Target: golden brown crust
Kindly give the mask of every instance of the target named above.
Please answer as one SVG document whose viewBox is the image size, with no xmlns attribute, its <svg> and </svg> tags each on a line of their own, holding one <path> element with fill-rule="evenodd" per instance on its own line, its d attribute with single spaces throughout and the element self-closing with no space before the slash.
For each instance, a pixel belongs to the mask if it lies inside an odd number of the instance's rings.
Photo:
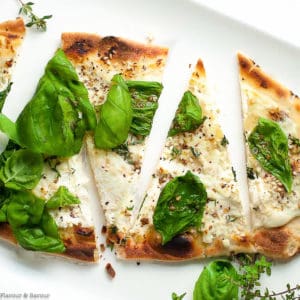
<svg viewBox="0 0 300 300">
<path fill-rule="evenodd" d="M 241 80 L 247 80 L 252 86 L 258 90 L 262 91 L 269 94 L 274 97 L 283 100 L 289 100 L 294 94 L 288 89 L 273 79 L 267 74 L 263 72 L 259 66 L 252 60 L 243 54 L 238 52 L 237 56 L 240 70 Z"/>
<path fill-rule="evenodd" d="M 25 25 L 23 19 L 19 18 L 15 20 L 11 20 L 1 23 L 0 24 L 0 35 L 2 35 L 7 37 L 10 39 L 22 38 L 24 36 L 25 32 Z"/>
<path fill-rule="evenodd" d="M 92 53 L 96 53 L 100 60 L 105 61 L 109 59 L 112 62 L 117 62 L 130 61 L 135 62 L 144 57 L 153 58 L 167 55 L 169 49 L 165 48 L 142 44 L 132 41 L 112 36 L 101 37 L 95 34 L 81 33 L 62 33 L 62 48 L 69 58 L 70 58 L 76 63 L 81 61 Z"/>
<path fill-rule="evenodd" d="M 80 226 L 74 226 L 64 229 L 60 229 L 60 234 L 66 248 L 66 251 L 63 253 L 59 253 L 55 254 L 51 253 L 52 255 L 63 256 L 72 259 L 85 262 L 95 262 L 98 260 L 97 249 L 95 239 L 95 233 L 93 228 L 84 228 Z M 0 239 L 4 240 L 12 244 L 17 245 L 17 242 L 10 227 L 8 223 L 0 223 Z"/>
<path fill-rule="evenodd" d="M 254 249 L 250 237 L 240 239 L 236 238 L 236 244 L 229 248 L 225 248 L 222 241 L 220 239 L 216 239 L 210 244 L 203 243 L 201 236 L 193 237 L 186 234 L 177 237 L 163 247 L 160 243 L 156 243 L 153 239 L 147 238 L 144 239 L 140 242 L 136 242 L 132 239 L 127 240 L 124 245 L 120 244 L 116 245 L 117 252 L 120 258 L 140 260 L 147 260 L 168 261 L 172 262 L 189 260 L 202 259 L 207 257 L 226 256 L 236 253 L 254 253 Z"/>
<path fill-rule="evenodd" d="M 272 228 L 263 228 L 259 229 L 254 232 L 252 241 L 254 245 L 258 252 L 266 256 L 276 259 L 288 259 L 300 252 L 300 218 L 298 217 L 282 227 Z"/>
</svg>

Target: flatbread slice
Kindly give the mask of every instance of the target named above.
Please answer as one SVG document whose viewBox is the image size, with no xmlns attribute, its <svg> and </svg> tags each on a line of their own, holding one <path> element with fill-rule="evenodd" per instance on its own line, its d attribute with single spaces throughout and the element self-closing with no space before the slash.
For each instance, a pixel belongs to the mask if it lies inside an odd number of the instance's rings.
<svg viewBox="0 0 300 300">
<path fill-rule="evenodd" d="M 62 256 L 75 261 L 79 261 L 89 263 L 97 262 L 99 258 L 96 240 L 95 228 L 91 211 L 90 203 L 90 197 L 87 186 L 89 179 L 86 174 L 84 165 L 86 165 L 84 149 L 80 153 L 70 158 L 54 158 L 45 162 L 42 179 L 34 189 L 33 194 L 46 200 L 50 199 L 58 189 L 62 186 L 66 187 L 70 192 L 80 200 L 80 204 L 77 204 L 66 207 L 51 210 L 50 213 L 57 224 L 60 237 L 66 249 L 63 253 L 46 253 L 57 256 Z M 14 244 L 18 244 L 8 223 L 0 223 L 0 238 Z"/>
<path fill-rule="evenodd" d="M 95 230 L 90 207 L 90 197 L 87 191 L 87 185 L 89 180 L 85 173 L 85 165 L 87 164 L 85 157 L 85 150 L 83 149 L 80 153 L 70 158 L 63 158 L 53 157 L 45 162 L 42 178 L 33 191 L 35 195 L 47 200 L 62 186 L 66 187 L 72 194 L 80 199 L 80 204 L 69 206 L 64 208 L 54 209 L 50 212 L 58 226 L 59 234 L 66 248 L 65 252 L 56 255 L 63 256 L 77 261 L 90 262 L 96 262 L 98 259 L 98 255 Z M 11 70 L 15 62 L 18 50 L 22 42 L 25 31 L 25 27 L 22 19 L 18 19 L 0 24 L 0 87 L 6 88 L 10 82 L 11 74 Z M 13 244 L 18 244 L 8 223 L 0 223 L 0 239 L 7 241 Z"/>
<path fill-rule="evenodd" d="M 25 33 L 25 27 L 24 23 L 22 19 L 16 19 L 0 23 L 0 93 L 3 95 L 0 98 L 0 106 L 1 110 L 5 100 L 1 101 L 2 97 L 5 98 L 4 94 L 9 88 L 9 84 L 11 80 L 12 70 L 15 65 L 19 49 L 23 41 Z"/>
<path fill-rule="evenodd" d="M 170 130 L 159 162 L 146 195 L 136 223 L 126 237 L 116 246 L 119 257 L 127 259 L 144 259 L 170 261 L 186 260 L 223 255 L 239 252 L 250 252 L 254 250 L 250 243 L 250 237 L 247 225 L 242 209 L 240 198 L 227 149 L 227 141 L 218 123 L 215 105 L 209 95 L 203 63 L 200 59 L 196 65 L 187 89 L 196 97 L 202 110 L 203 123 L 194 130 L 179 133 L 172 135 Z M 163 189 L 177 176 L 185 176 L 189 172 L 200 179 L 206 189 L 207 197 L 201 223 L 197 226 L 190 226 L 162 245 L 162 236 L 154 224 L 154 215 Z M 180 211 L 180 205 L 176 208 L 176 201 L 181 202 L 184 196 L 176 196 L 168 207 L 169 211 Z M 167 217 L 165 219 L 161 218 L 162 226 L 167 226 L 169 221 Z M 177 226 L 177 222 L 181 222 L 181 216 L 174 221 L 173 226 Z M 188 217 L 201 212 L 199 208 L 198 213 L 194 211 Z M 178 109 L 179 114 L 184 109 Z M 173 121 L 172 128 L 176 128 Z M 195 190 L 196 184 L 191 188 Z"/>
<path fill-rule="evenodd" d="M 120 38 L 109 36 L 103 38 L 97 35 L 82 33 L 63 33 L 62 38 L 62 48 L 75 67 L 80 79 L 86 86 L 89 92 L 90 101 L 97 107 L 105 102 L 112 78 L 116 74 L 121 74 L 125 80 L 153 81 L 161 82 L 168 51 L 166 48 L 138 43 Z M 147 136 L 141 139 L 130 131 L 126 143 L 116 150 L 102 150 L 95 147 L 93 136 L 88 136 L 86 141 L 89 159 L 104 212 L 109 233 L 117 233 L 123 238 L 131 225 L 132 211 L 134 203 L 134 199 L 145 149 L 148 140 Z M 155 104 L 159 99 L 155 95 L 151 101 Z"/>
<path fill-rule="evenodd" d="M 247 160 L 247 169 L 253 230 L 253 243 L 257 250 L 267 256 L 282 259 L 288 258 L 299 252 L 300 246 L 300 141 L 300 100 L 298 96 L 267 74 L 252 60 L 243 54 L 238 53 L 238 60 L 240 75 L 240 82 L 242 101 Z"/>
</svg>

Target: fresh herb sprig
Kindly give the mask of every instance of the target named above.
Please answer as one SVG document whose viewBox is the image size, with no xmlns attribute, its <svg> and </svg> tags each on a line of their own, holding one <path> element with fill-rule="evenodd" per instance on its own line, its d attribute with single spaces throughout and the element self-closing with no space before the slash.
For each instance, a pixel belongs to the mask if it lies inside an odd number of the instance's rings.
<svg viewBox="0 0 300 300">
<path fill-rule="evenodd" d="M 241 294 L 242 299 L 248 300 L 257 299 L 269 300 L 284 299 L 289 300 L 296 299 L 300 299 L 300 286 L 299 284 L 292 288 L 288 283 L 286 290 L 278 292 L 270 291 L 267 287 L 263 290 L 257 288 L 261 286 L 260 279 L 263 274 L 270 276 L 271 272 L 272 263 L 266 260 L 267 259 L 263 256 L 260 257 L 244 254 L 242 255 L 235 256 L 234 260 L 239 264 L 239 268 L 238 277 L 232 282 L 240 288 Z M 299 292 L 296 296 L 297 290 Z"/>
<path fill-rule="evenodd" d="M 217 259 L 204 268 L 195 285 L 193 296 L 193 300 L 225 300 L 229 299 L 254 300 L 276 300 L 280 299 L 287 300 L 293 300 L 300 299 L 300 283 L 293 287 L 288 283 L 285 290 L 277 292 L 271 291 L 267 288 L 261 288 L 260 280 L 262 275 L 271 275 L 272 263 L 263 256 L 244 254 L 240 254 L 232 257 L 233 262 L 238 265 L 237 271 L 229 260 Z"/>
<path fill-rule="evenodd" d="M 29 2 L 25 3 L 21 0 L 18 0 L 19 4 L 20 2 L 21 7 L 19 11 L 19 15 L 21 15 L 21 14 L 28 17 L 29 21 L 26 25 L 28 27 L 34 27 L 38 30 L 42 31 L 46 31 L 47 29 L 47 20 L 53 17 L 51 16 L 53 15 L 46 15 L 41 17 L 41 18 L 37 16 L 37 15 L 33 13 L 33 8 L 31 7 L 35 4 L 33 2 Z"/>
<path fill-rule="evenodd" d="M 182 295 L 177 295 L 177 294 L 173 292 L 172 295 L 172 300 L 181 300 L 185 297 L 186 293 L 180 294 Z"/>
</svg>

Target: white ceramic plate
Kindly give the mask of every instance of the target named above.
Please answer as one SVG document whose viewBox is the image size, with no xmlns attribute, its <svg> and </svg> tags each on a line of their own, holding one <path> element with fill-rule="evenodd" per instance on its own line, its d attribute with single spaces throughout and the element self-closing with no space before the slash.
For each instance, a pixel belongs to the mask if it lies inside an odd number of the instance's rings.
<svg viewBox="0 0 300 300">
<path fill-rule="evenodd" d="M 79 31 L 96 32 L 102 35 L 115 35 L 143 41 L 150 33 L 155 39 L 155 43 L 169 46 L 178 41 L 184 43 L 192 57 L 201 57 L 204 61 L 211 90 L 221 111 L 220 120 L 230 144 L 232 162 L 237 172 L 243 200 L 247 199 L 245 175 L 245 165 L 242 139 L 241 112 L 235 52 L 240 50 L 252 57 L 272 75 L 295 91 L 299 91 L 300 83 L 300 49 L 296 48 L 189 1 L 171 0 L 154 0 L 150 1 L 134 0 L 84 0 L 55 0 L 47 1 L 36 1 L 35 10 L 40 15 L 52 13 L 54 18 L 49 21 L 47 33 L 37 33 L 32 30 L 28 31 L 13 79 L 14 85 L 3 111 L 14 119 L 31 96 L 47 62 L 60 43 L 60 34 L 65 31 Z M 30 299 L 30 293 L 50 294 L 50 299 L 96 299 L 111 300 L 124 299 L 137 300 L 170 299 L 173 291 L 180 293 L 187 292 L 186 300 L 192 299 L 193 286 L 203 267 L 208 261 L 170 264 L 142 262 L 138 267 L 137 263 L 118 261 L 108 249 L 98 265 L 78 265 L 59 259 L 43 257 L 0 243 L 1 278 L 0 283 L 0 293 L 27 293 Z M 276 265 L 273 269 L 273 276 L 264 281 L 270 288 L 276 290 L 284 288 L 286 283 L 296 284 L 300 263 L 299 257 L 287 263 Z M 0 7 L 0 21 L 16 17 L 18 10 L 17 1 L 1 0 Z M 117 273 L 115 280 L 109 279 L 104 269 L 107 262 L 111 262 Z M 95 215 L 101 215 L 99 205 L 95 202 Z M 91 193 L 96 197 L 91 185 Z M 102 223 L 99 219 L 99 229 Z"/>
</svg>

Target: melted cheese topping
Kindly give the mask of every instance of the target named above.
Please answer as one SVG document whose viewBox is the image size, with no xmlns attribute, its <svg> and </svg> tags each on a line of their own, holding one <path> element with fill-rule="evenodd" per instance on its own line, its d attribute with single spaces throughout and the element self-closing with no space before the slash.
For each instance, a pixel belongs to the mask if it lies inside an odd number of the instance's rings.
<svg viewBox="0 0 300 300">
<path fill-rule="evenodd" d="M 300 216 L 300 154 L 295 151 L 293 146 L 289 144 L 289 155 L 293 171 L 293 179 L 292 192 L 288 194 L 279 180 L 269 173 L 263 170 L 258 162 L 252 155 L 247 144 L 247 166 L 253 169 L 256 178 L 248 180 L 250 196 L 252 216 L 252 221 L 254 228 L 265 227 L 276 227 L 284 225 L 297 216 Z M 290 135 L 299 139 L 299 127 L 287 105 L 286 100 L 280 101 L 271 97 L 267 94 L 257 92 L 245 81 L 241 81 L 242 100 L 243 104 L 244 124 L 246 139 L 256 125 L 259 118 L 263 117 L 277 121 L 280 126 L 287 136 Z"/>
<path fill-rule="evenodd" d="M 90 207 L 90 198 L 86 186 L 89 181 L 84 169 L 84 155 L 82 150 L 82 152 L 67 159 L 60 159 L 56 168 L 59 173 L 53 171 L 47 163 L 44 164 L 43 177 L 33 191 L 36 196 L 49 199 L 58 189 L 61 185 L 67 187 L 69 191 L 80 199 L 80 204 L 58 209 L 54 209 L 50 211 L 51 214 L 54 218 L 59 228 L 65 228 L 80 224 L 83 227 L 94 227 Z"/>
<path fill-rule="evenodd" d="M 202 126 L 192 133 L 187 132 L 167 138 L 160 161 L 153 178 L 138 219 L 132 230 L 132 234 L 140 235 L 146 233 L 153 223 L 152 217 L 161 191 L 167 182 L 177 176 L 183 176 L 189 169 L 193 174 L 198 175 L 206 188 L 208 199 L 203 216 L 201 228 L 196 229 L 201 231 L 203 242 L 210 244 L 216 239 L 222 240 L 224 247 L 229 248 L 234 235 L 242 236 L 246 234 L 247 228 L 243 213 L 238 191 L 234 178 L 226 146 L 220 145 L 224 135 L 217 121 L 217 113 L 214 108 L 214 104 L 207 94 L 205 78 L 200 78 L 196 75 L 190 83 L 189 89 L 198 99 L 202 109 L 203 115 L 207 117 Z M 174 157 L 174 148 L 178 149 L 180 153 Z"/>
</svg>

